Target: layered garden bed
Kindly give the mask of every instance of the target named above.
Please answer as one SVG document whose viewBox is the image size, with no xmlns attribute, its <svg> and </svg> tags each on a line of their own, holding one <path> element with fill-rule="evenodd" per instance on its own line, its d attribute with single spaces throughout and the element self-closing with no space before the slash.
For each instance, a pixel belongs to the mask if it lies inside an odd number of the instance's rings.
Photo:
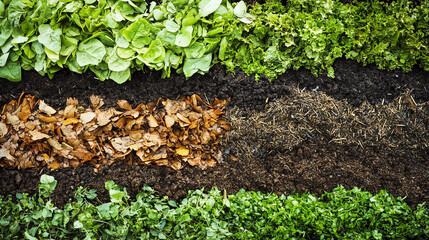
<svg viewBox="0 0 429 240">
<path fill-rule="evenodd" d="M 5 238 L 127 238 L 240 238 L 304 238 L 423 239 L 428 237 L 429 161 L 429 65 L 429 1 L 410 3 L 401 1 L 388 4 L 363 2 L 345 3 L 326 1 L 269 1 L 260 5 L 251 1 L 230 4 L 224 1 L 175 1 L 147 5 L 142 1 L 124 2 L 104 1 L 68 1 L 62 5 L 55 2 L 5 1 L 2 16 L 0 71 L 0 93 L 1 117 L 0 200 L 0 233 Z"/>
</svg>

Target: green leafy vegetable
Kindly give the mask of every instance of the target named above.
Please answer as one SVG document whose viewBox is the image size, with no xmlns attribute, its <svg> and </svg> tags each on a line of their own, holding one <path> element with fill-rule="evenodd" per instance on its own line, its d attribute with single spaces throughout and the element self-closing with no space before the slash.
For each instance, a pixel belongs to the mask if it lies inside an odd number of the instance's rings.
<svg viewBox="0 0 429 240">
<path fill-rule="evenodd" d="M 96 65 L 100 63 L 103 59 L 106 54 L 106 50 L 104 45 L 97 39 L 93 38 L 95 39 L 88 40 L 90 41 L 80 43 L 78 49 L 76 53 L 76 59 L 78 64 L 83 67 L 83 66 L 90 65 Z"/>
</svg>

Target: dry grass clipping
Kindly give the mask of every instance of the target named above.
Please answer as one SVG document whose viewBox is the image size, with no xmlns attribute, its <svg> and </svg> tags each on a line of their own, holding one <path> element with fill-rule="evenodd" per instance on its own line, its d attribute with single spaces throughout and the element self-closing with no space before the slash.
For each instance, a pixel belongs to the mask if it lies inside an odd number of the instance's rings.
<svg viewBox="0 0 429 240">
<path fill-rule="evenodd" d="M 290 96 L 273 102 L 267 105 L 265 111 L 248 114 L 237 108 L 227 111 L 226 118 L 232 123 L 233 131 L 227 133 L 222 145 L 237 148 L 242 156 L 251 158 L 260 156 L 270 151 L 288 151 L 307 139 L 317 138 L 331 143 L 346 144 L 355 144 L 363 148 L 371 146 L 380 146 L 392 148 L 423 149 L 429 146 L 428 125 L 429 103 L 416 104 L 410 92 L 403 93 L 388 105 L 372 105 L 366 102 L 357 108 L 350 106 L 346 100 L 338 101 L 320 92 L 306 92 L 295 88 Z"/>
</svg>

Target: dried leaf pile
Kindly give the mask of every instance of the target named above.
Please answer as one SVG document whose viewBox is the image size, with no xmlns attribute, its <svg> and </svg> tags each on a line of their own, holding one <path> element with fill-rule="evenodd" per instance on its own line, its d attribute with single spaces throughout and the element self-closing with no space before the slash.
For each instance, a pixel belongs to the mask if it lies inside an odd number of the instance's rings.
<svg viewBox="0 0 429 240">
<path fill-rule="evenodd" d="M 64 167 L 76 167 L 83 163 L 88 162 L 97 168 L 105 164 L 110 164 L 116 161 L 123 161 L 130 165 L 146 164 L 167 165 L 177 170 L 182 168 L 186 162 L 193 166 L 198 166 L 202 169 L 215 166 L 217 162 L 222 162 L 222 154 L 219 148 L 219 137 L 232 128 L 221 116 L 228 101 L 215 99 L 211 104 L 205 103 L 199 96 L 195 95 L 176 101 L 159 99 L 157 103 L 140 104 L 133 109 L 125 99 L 117 102 L 121 110 L 113 108 L 102 110 L 103 100 L 95 96 L 91 97 L 92 108 L 85 109 L 78 105 L 78 100 L 69 98 L 65 109 L 58 111 L 49 106 L 42 100 L 36 101 L 33 96 L 22 94 L 18 101 L 12 101 L 2 108 L 0 126 L 0 167 L 21 169 L 46 166 L 53 169 Z M 131 157 L 134 153 L 138 157 Z"/>
<path fill-rule="evenodd" d="M 234 131 L 226 133 L 222 145 L 236 148 L 242 156 L 248 158 L 258 158 L 268 151 L 276 150 L 282 152 L 290 150 L 305 140 L 319 138 L 331 143 L 350 144 L 364 148 L 378 146 L 384 148 L 389 148 L 395 151 L 429 149 L 429 103 L 416 104 L 410 92 L 403 93 L 392 102 L 387 105 L 372 105 L 365 101 L 359 108 L 350 106 L 346 100 L 340 101 L 334 99 L 321 92 L 307 92 L 294 88 L 292 95 L 287 98 L 282 98 L 270 103 L 264 111 L 244 114 L 242 110 L 234 108 L 226 112 L 226 117 L 232 124 Z"/>
</svg>

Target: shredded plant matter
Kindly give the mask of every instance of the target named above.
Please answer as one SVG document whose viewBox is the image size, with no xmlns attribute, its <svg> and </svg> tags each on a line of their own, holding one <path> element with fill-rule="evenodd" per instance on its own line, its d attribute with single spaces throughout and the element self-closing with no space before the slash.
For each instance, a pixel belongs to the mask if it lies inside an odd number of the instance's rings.
<svg viewBox="0 0 429 240">
<path fill-rule="evenodd" d="M 238 154 L 250 159 L 260 157 L 265 153 L 273 150 L 282 152 L 290 150 L 298 146 L 304 141 L 317 138 L 331 143 L 356 145 L 363 148 L 378 146 L 398 151 L 407 150 L 416 151 L 429 148 L 429 123 L 427 118 L 429 111 L 429 102 L 418 104 L 414 101 L 410 91 L 403 93 L 392 102 L 388 104 L 371 105 L 367 101 L 357 108 L 351 106 L 346 100 L 340 101 L 334 99 L 321 92 L 308 92 L 294 88 L 290 97 L 278 99 L 267 105 L 265 111 L 245 115 L 241 109 L 235 108 L 227 111 L 226 117 L 232 124 L 234 130 L 226 134 L 222 146 L 232 146 L 239 150 Z"/>
<path fill-rule="evenodd" d="M 110 108 L 106 110 L 101 109 L 104 103 L 99 97 L 91 96 L 92 108 L 85 109 L 78 104 L 78 99 L 68 98 L 66 108 L 58 111 L 49 106 L 42 100 L 36 101 L 34 96 L 22 94 L 18 101 L 14 100 L 4 106 L 1 113 L 0 130 L 0 167 L 21 169 L 47 167 L 53 169 L 64 167 L 76 167 L 83 163 L 87 162 L 98 168 L 106 164 L 110 164 L 117 161 L 122 161 L 129 165 L 147 164 L 166 165 L 177 170 L 183 168 L 185 162 L 192 166 L 198 166 L 202 169 L 215 166 L 217 162 L 222 162 L 222 153 L 219 147 L 219 137 L 232 128 L 225 120 L 221 116 L 228 101 L 216 99 L 210 104 L 206 103 L 198 96 L 183 97 L 178 101 L 159 99 L 157 103 L 141 104 L 134 108 L 124 99 L 117 102 L 121 110 Z M 130 157 L 133 152 L 137 157 Z"/>
</svg>

